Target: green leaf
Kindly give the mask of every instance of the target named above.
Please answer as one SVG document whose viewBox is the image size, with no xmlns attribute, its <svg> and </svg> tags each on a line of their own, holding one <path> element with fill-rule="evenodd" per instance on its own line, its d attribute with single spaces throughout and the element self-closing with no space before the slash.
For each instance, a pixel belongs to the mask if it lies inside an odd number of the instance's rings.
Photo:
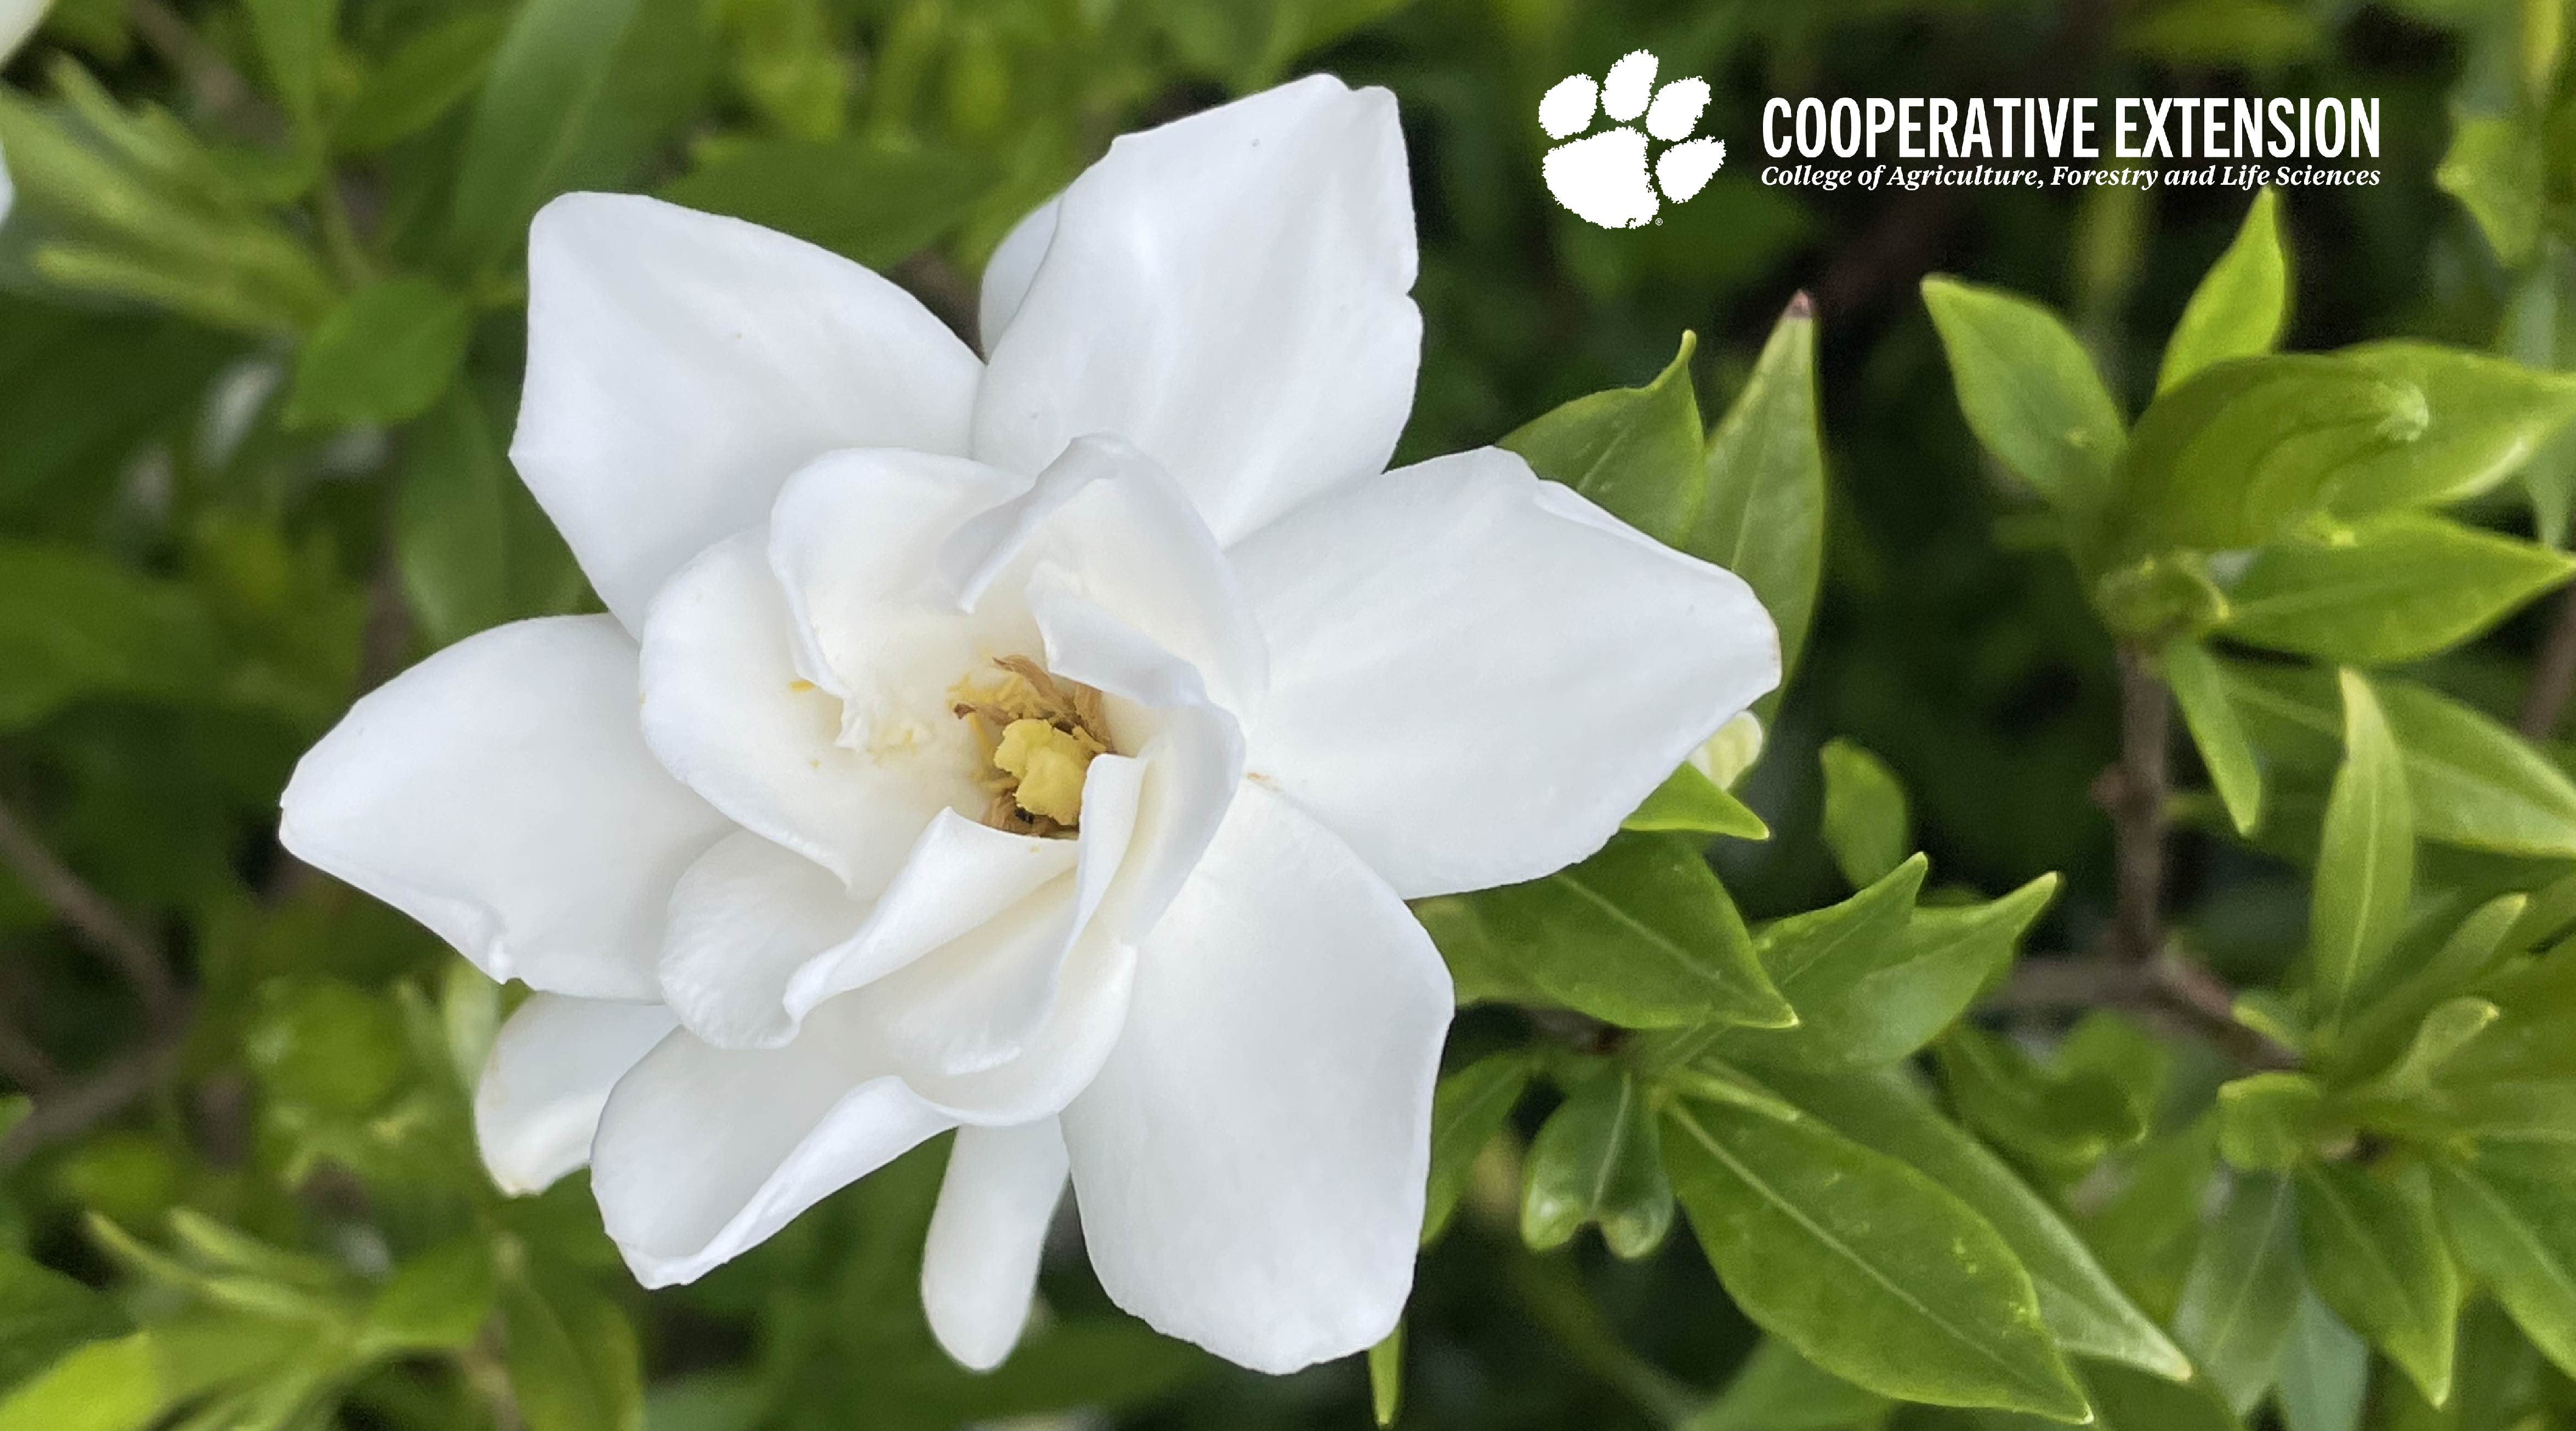
<svg viewBox="0 0 2576 1431">
<path fill-rule="evenodd" d="M 91 1342 L 59 1360 L 0 1400 L 0 1431 L 142 1431 L 162 1417 L 168 1405 L 159 1358 L 149 1332 L 139 1332 L 114 1340 Z"/>
<path fill-rule="evenodd" d="M 2423 436 L 2430 418 L 2424 393 L 2352 359 L 2311 354 L 2235 359 L 2205 369 L 2160 396 L 2140 418 L 2123 457 L 2110 521 L 2113 551 L 2139 557 L 2174 548 L 2222 550 L 2262 545 L 2322 508 L 2344 474 L 2366 458 L 2396 449 Z"/>
<path fill-rule="evenodd" d="M 1844 877 L 1856 890 L 1878 881 L 1903 862 L 1912 849 L 1912 828 L 1905 789 L 1892 770 L 1874 754 L 1846 738 L 1829 740 L 1819 752 L 1824 776 L 1822 834 Z"/>
<path fill-rule="evenodd" d="M 1686 763 L 1675 770 L 1622 824 L 1622 830 L 1645 832 L 1694 833 L 1757 840 L 1767 839 L 1771 832 L 1757 814 L 1694 765 Z"/>
<path fill-rule="evenodd" d="M 2284 1431 L 2357 1431 L 2368 1388 L 2369 1346 L 2312 1293 L 2301 1296 L 2281 1358 L 2276 1395 Z"/>
<path fill-rule="evenodd" d="M 2500 1301 L 2531 1341 L 2562 1370 L 2576 1376 L 2576 1191 L 2564 1178 L 2533 1176 L 2484 1158 L 2468 1163 L 2437 1162 L 2432 1165 L 2433 1194 L 2461 1266 Z"/>
<path fill-rule="evenodd" d="M 2339 1024 L 2353 995 L 2386 958 L 2403 929 L 2413 878 L 2414 838 L 2406 778 L 2395 743 L 2368 682 L 2348 669 L 2340 677 L 2344 709 L 2345 759 L 2335 777 L 2326 808 L 2311 909 L 2309 945 L 2317 1027 L 2330 1033 Z"/>
<path fill-rule="evenodd" d="M 1602 1074 L 1576 1088 L 1546 1122 L 1531 1143 L 1526 1160 L 1520 1226 L 1522 1238 L 1533 1250 L 1548 1251 L 1566 1244 L 1585 1224 L 1597 1224 L 1612 1253 L 1629 1261 L 1649 1255 L 1662 1244 L 1673 1218 L 1673 1195 L 1656 1145 L 1653 1118 L 1644 1090 L 1634 1075 L 1624 1070 Z"/>
<path fill-rule="evenodd" d="M 2343 664 L 2378 665 L 2418 660 L 2488 630 L 2531 598 L 2565 581 L 2576 562 L 2549 549 L 2422 514 L 2394 512 L 2324 540 L 2292 539 L 2260 550 L 2229 592 L 2229 613 L 2222 629 L 2233 639 Z"/>
<path fill-rule="evenodd" d="M 1779 1119 L 1740 1105 L 1687 1101 L 1667 1110 L 1665 1160 L 1701 1244 L 1730 1295 L 1753 1321 L 1827 1371 L 1887 1396 L 1946 1405 L 1989 1406 L 2080 1422 L 2090 1416 L 2086 1399 L 2047 1334 L 2031 1282 L 2005 1242 L 1967 1206 L 1908 1165 L 1854 1143 L 1811 1119 Z"/>
<path fill-rule="evenodd" d="M 1934 1047 L 1942 1080 L 1963 1120 L 2027 1165 L 2062 1184 L 2078 1180 L 2111 1151 L 2137 1142 L 2147 1132 L 2144 1111 L 2106 1071 L 2089 1068 L 2044 1069 L 2012 1041 L 1966 1026 L 1953 1029 Z"/>
<path fill-rule="evenodd" d="M 1461 999 L 1539 997 L 1627 1028 L 1673 1027 L 1715 1021 L 1784 1027 L 1797 1017 L 1766 976 L 1738 912 L 1691 840 L 1623 832 L 1592 858 L 1535 882 L 1418 902 L 1416 912 L 1459 974 Z"/>
<path fill-rule="evenodd" d="M 1898 1159 L 1935 1181 L 1975 1212 L 2008 1244 L 2034 1283 L 2041 1316 L 2058 1344 L 2070 1353 L 2122 1362 L 2173 1380 L 2190 1376 L 2190 1363 L 2167 1337 L 2119 1288 L 2056 1209 L 1975 1139 L 1940 1113 L 1904 1071 L 1891 1069 L 1846 1075 L 1818 1076 L 1774 1070 L 1761 1075 L 1770 1090 L 1860 1145 Z"/>
<path fill-rule="evenodd" d="M 2332 482 L 2331 508 L 2347 521 L 2394 507 L 2454 502 L 2485 491 L 2504 481 L 2576 415 L 2576 374 L 2540 371 L 2496 356 L 2411 340 L 2386 340 L 2344 349 L 2337 356 L 2421 395 L 2428 418 L 2420 438 L 2408 444 L 2364 453 Z"/>
<path fill-rule="evenodd" d="M 1367 1356 L 1374 1421 L 1381 1428 L 1393 1427 L 1400 1411 L 1402 1389 L 1404 1325 L 1400 1318 L 1395 1328 L 1383 1339 L 1369 1349 Z"/>
<path fill-rule="evenodd" d="M 2452 140 L 2434 175 L 2436 184 L 2467 207 L 2501 263 L 2509 268 L 2520 266 L 2540 239 L 2546 202 L 2545 144 L 2517 117 L 2455 114 Z"/>
<path fill-rule="evenodd" d="M 2046 874 L 2000 899 L 1981 904 L 1915 908 L 1912 902 L 1927 865 L 1919 854 L 1853 898 L 1823 911 L 1787 918 L 1766 928 L 1756 942 L 1764 965 L 1799 1017 L 1795 1028 L 1733 1028 L 1717 1031 L 1713 1044 L 1731 1058 L 1812 1071 L 1890 1064 L 1921 1049 L 1953 1024 L 1994 974 L 2010 961 L 2021 936 L 2054 896 L 2058 877 Z"/>
<path fill-rule="evenodd" d="M 1784 1340 L 1765 1337 L 1752 1350 L 1716 1399 L 1684 1422 L 1678 1431 L 1848 1431 L 1863 1424 L 1874 1425 L 1896 1406 L 1891 1399 L 1856 1386 L 1815 1366 Z"/>
<path fill-rule="evenodd" d="M 1598 392 L 1566 403 L 1509 434 L 1499 444 L 1525 458 L 1538 476 L 1570 486 L 1625 522 L 1670 545 L 1681 546 L 1706 484 L 1703 431 L 1689 369 L 1696 343 L 1695 334 L 1685 333 L 1675 358 L 1657 378 L 1645 387 Z"/>
<path fill-rule="evenodd" d="M 960 152 L 892 145 L 870 137 L 828 141 L 764 140 L 728 146 L 658 192 L 660 197 L 689 207 L 740 218 L 802 238 L 871 267 L 884 268 L 913 254 L 960 223 L 991 187 L 994 177 L 982 161 Z"/>
<path fill-rule="evenodd" d="M 2405 770 L 2410 808 L 2419 837 L 2460 847 L 2548 857 L 2576 857 L 2576 784 L 2517 735 L 2491 719 L 2426 687 L 2388 677 L 2372 682 Z M 2271 762 L 2315 775 L 2332 770 L 2339 757 L 2342 725 L 2336 681 L 2320 672 L 2231 661 L 2225 671 L 2229 695 L 2255 744 Z"/>
<path fill-rule="evenodd" d="M 2290 1182 L 2274 1175 L 2239 1174 L 2225 1204 L 2205 1231 L 2185 1279 L 2172 1327 L 2200 1370 L 2241 1416 L 2252 1409 L 2273 1383 L 2304 1283 L 2299 1263 L 2297 1206 Z"/>
<path fill-rule="evenodd" d="M 450 388 L 462 366 L 472 323 L 471 311 L 461 299 L 424 278 L 395 278 L 359 288 L 330 312 L 300 351 L 285 414 L 288 426 L 307 428 L 397 423 L 423 413 Z"/>
<path fill-rule="evenodd" d="M 105 696 L 174 701 L 204 700 L 217 685 L 218 632 L 197 595 L 178 584 L 142 575 L 80 548 L 0 541 L 0 731 L 23 729 L 75 700 Z"/>
<path fill-rule="evenodd" d="M 2188 1384 L 2109 1363 L 2093 1362 L 2084 1366 L 2082 1379 L 2098 1413 L 2096 1424 L 2100 1431 L 2245 1431 L 2240 1419 L 2204 1380 Z"/>
<path fill-rule="evenodd" d="M 510 617 L 508 485 L 512 480 L 482 407 L 465 386 L 457 386 L 407 433 L 395 508 L 394 557 L 407 602 L 432 644 L 443 646 Z"/>
<path fill-rule="evenodd" d="M 503 17 L 486 11 L 470 10 L 436 20 L 405 41 L 371 75 L 333 124 L 333 146 L 344 153 L 373 154 L 424 130 L 451 111 L 483 82 L 505 32 Z"/>
<path fill-rule="evenodd" d="M 1989 452 L 2059 512 L 2086 526 L 2108 495 L 2128 436 L 2125 422 L 2082 345 L 2050 310 L 2016 295 L 1936 276 L 1924 279 L 1921 291 L 1942 341 L 1962 410 L 1971 429 Z"/>
<path fill-rule="evenodd" d="M 2443 1002 L 2426 1012 L 2403 1052 L 2385 1071 L 2353 1092 L 2379 1098 L 2404 1098 L 2428 1090 L 2454 1056 L 2499 1019 L 2502 1010 L 2486 999 L 2463 995 Z"/>
<path fill-rule="evenodd" d="M 0 1250 L 0 1392 L 6 1392 L 78 1347 L 123 1333 L 130 1325 L 112 1302 L 100 1293 L 17 1252 Z"/>
<path fill-rule="evenodd" d="M 2261 822 L 2264 787 L 2260 762 L 2228 695 L 2222 670 L 2204 646 L 2187 637 L 2179 637 L 2164 646 L 2160 664 L 2193 741 L 2237 832 L 2249 835 Z"/>
<path fill-rule="evenodd" d="M 1532 1058 L 1518 1050 L 1489 1055 L 1442 1078 L 1436 1088 L 1432 1112 L 1428 1185 L 1422 1241 L 1427 1245 L 1442 1235 L 1465 1189 L 1476 1159 L 1501 1129 L 1529 1083 L 1533 1070 Z"/>
<path fill-rule="evenodd" d="M 309 134 L 316 126 L 324 72 L 337 24 L 339 0 L 245 0 L 261 59 L 275 93 L 298 130 Z"/>
<path fill-rule="evenodd" d="M 528 1431 L 642 1431 L 643 1402 L 638 1348 L 630 1325 L 614 1304 L 574 1276 L 548 1269 L 529 1269 L 529 1273 L 503 1281 L 498 1302 L 505 1322 L 509 1383 Z"/>
<path fill-rule="evenodd" d="M 1796 666 L 1813 615 L 1823 559 L 1826 486 L 1814 367 L 1814 323 L 1811 304 L 1800 294 L 1776 323 L 1742 391 L 1708 437 L 1703 465 L 1704 487 L 1681 547 L 1744 578 L 1772 616 L 1780 636 L 1783 683 Z"/>
<path fill-rule="evenodd" d="M 2159 393 L 2214 363 L 2273 352 L 2287 323 L 2290 297 L 2287 254 L 2280 228 L 2278 193 L 2267 186 L 2257 195 L 2233 241 L 2199 283 L 2168 340 L 2157 379 Z"/>
<path fill-rule="evenodd" d="M 2424 1187 L 2405 1188 L 2346 1163 L 2303 1167 L 2296 1173 L 2304 1263 L 2316 1294 L 2346 1322 L 2389 1355 L 2434 1405 L 2446 1401 L 2451 1387 L 2460 1286 L 2451 1258 Z"/>
<path fill-rule="evenodd" d="M 2201 1213 L 2218 1158 L 2215 1116 L 2204 1116 L 2183 1129 L 2154 1137 L 2106 1162 L 2106 1183 L 2112 1190 L 2100 1206 L 2084 1209 L 2081 1224 L 2104 1266 L 2149 1314 L 2167 1321 L 2178 1302 L 2201 1235 Z"/>
<path fill-rule="evenodd" d="M 530 218 L 573 168 L 622 40 L 637 17 L 640 0 L 523 0 L 496 52 L 473 109 L 450 210 L 450 241 L 457 253 L 478 266 L 508 251 L 520 241 Z"/>
<path fill-rule="evenodd" d="M 2219 1144 L 2223 1156 L 2234 1166 L 2250 1171 L 2281 1172 L 2314 1157 L 2327 1124 L 2324 1089 L 2313 1078 L 2297 1073 L 2274 1071 L 2254 1074 L 2228 1082 L 2218 1090 Z"/>
<path fill-rule="evenodd" d="M 356 1354 L 369 1357 L 461 1349 L 475 1342 L 495 1304 L 497 1291 L 491 1246 L 478 1234 L 469 1234 L 406 1261 L 381 1288 L 367 1312 L 355 1344 Z"/>
</svg>

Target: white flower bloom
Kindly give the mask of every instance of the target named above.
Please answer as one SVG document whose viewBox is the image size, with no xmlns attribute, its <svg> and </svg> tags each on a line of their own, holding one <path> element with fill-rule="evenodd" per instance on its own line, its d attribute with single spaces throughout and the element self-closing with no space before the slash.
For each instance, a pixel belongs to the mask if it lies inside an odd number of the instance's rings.
<svg viewBox="0 0 2576 1431">
<path fill-rule="evenodd" d="M 1044 1227 L 1070 1178 L 1093 1262 L 1110 1295 L 1155 1326 L 1255 1368 L 1279 1372 L 1367 1347 L 1390 1330 L 1409 1287 L 1425 1180 L 1430 1093 L 1453 998 L 1444 967 L 1403 900 L 1538 877 L 1592 852 L 1679 761 L 1778 678 L 1775 631 L 1741 581 L 1650 541 L 1494 448 L 1383 472 L 1409 408 L 1420 341 L 1408 175 L 1392 97 L 1315 77 L 1124 140 L 1002 245 L 985 278 L 986 363 L 890 282 L 795 239 L 640 198 L 575 194 L 542 212 L 530 239 L 530 366 L 513 457 L 613 613 L 522 622 L 463 641 L 367 697 L 303 760 L 285 797 L 284 840 L 297 855 L 413 914 L 491 973 L 541 990 L 503 1030 L 478 1097 L 484 1154 L 504 1186 L 533 1189 L 587 1160 L 608 1230 L 646 1284 L 692 1280 L 925 1138 L 959 1129 L 929 1241 L 923 1298 L 942 1343 L 970 1366 L 999 1362 L 1021 1331 Z"/>
</svg>

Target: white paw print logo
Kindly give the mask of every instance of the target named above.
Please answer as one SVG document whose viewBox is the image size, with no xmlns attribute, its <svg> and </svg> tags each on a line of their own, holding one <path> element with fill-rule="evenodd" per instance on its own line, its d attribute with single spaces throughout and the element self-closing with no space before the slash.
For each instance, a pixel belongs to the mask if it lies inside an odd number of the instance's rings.
<svg viewBox="0 0 2576 1431">
<path fill-rule="evenodd" d="M 1633 228 L 1655 219 L 1663 198 L 1677 204 L 1697 195 L 1724 161 L 1723 141 L 1691 137 L 1710 98 L 1710 86 L 1699 77 L 1677 79 L 1656 90 L 1657 56 L 1641 49 L 1618 59 L 1598 86 L 1589 75 L 1571 75 L 1548 90 L 1539 104 L 1539 124 L 1552 139 L 1565 140 L 1545 153 L 1542 172 L 1549 192 L 1569 211 L 1604 228 Z M 1653 163 L 1653 183 L 1648 182 L 1647 135 L 1666 144 Z M 1597 109 L 1617 126 L 1574 140 L 1594 124 Z M 1643 115 L 1645 133 L 1632 126 Z"/>
</svg>

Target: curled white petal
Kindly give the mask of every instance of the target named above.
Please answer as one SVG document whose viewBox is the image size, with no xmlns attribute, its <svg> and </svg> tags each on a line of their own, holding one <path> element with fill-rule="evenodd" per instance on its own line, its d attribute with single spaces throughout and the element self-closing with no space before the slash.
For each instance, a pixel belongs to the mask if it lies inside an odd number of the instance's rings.
<svg viewBox="0 0 2576 1431">
<path fill-rule="evenodd" d="M 676 1026 L 670 1012 L 656 1004 L 582 999 L 539 993 L 517 1008 L 501 1028 L 475 1092 L 474 1117 L 478 1146 L 495 1182 L 507 1193 L 536 1193 L 588 1161 L 594 1132 L 613 1084 Z"/>
<path fill-rule="evenodd" d="M 1059 1122 L 1049 1118 L 1013 1127 L 959 1129 L 949 1160 L 925 1246 L 921 1292 L 929 1324 L 945 1351 L 971 1370 L 989 1370 L 1006 1358 L 1027 1322 L 1046 1231 L 1066 1186 L 1068 1162 Z"/>
</svg>

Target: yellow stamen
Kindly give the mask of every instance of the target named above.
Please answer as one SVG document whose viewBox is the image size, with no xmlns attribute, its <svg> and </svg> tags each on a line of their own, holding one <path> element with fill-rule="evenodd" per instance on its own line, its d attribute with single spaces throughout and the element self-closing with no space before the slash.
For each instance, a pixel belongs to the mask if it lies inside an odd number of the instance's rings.
<svg viewBox="0 0 2576 1431">
<path fill-rule="evenodd" d="M 1017 833 L 1053 836 L 1075 834 L 1080 815 L 1082 790 L 1091 758 L 1108 750 L 1105 713 L 1098 690 L 1057 677 L 1026 656 L 997 658 L 998 677 L 961 679 L 950 692 L 953 714 L 967 720 L 995 775 L 983 783 L 993 797 L 984 815 L 986 823 Z"/>
<path fill-rule="evenodd" d="M 995 766 L 1018 780 L 1012 795 L 1020 810 L 1070 827 L 1079 821 L 1086 768 L 1098 750 L 1092 742 L 1037 719 L 1017 719 L 1005 728 L 992 757 Z"/>
</svg>

